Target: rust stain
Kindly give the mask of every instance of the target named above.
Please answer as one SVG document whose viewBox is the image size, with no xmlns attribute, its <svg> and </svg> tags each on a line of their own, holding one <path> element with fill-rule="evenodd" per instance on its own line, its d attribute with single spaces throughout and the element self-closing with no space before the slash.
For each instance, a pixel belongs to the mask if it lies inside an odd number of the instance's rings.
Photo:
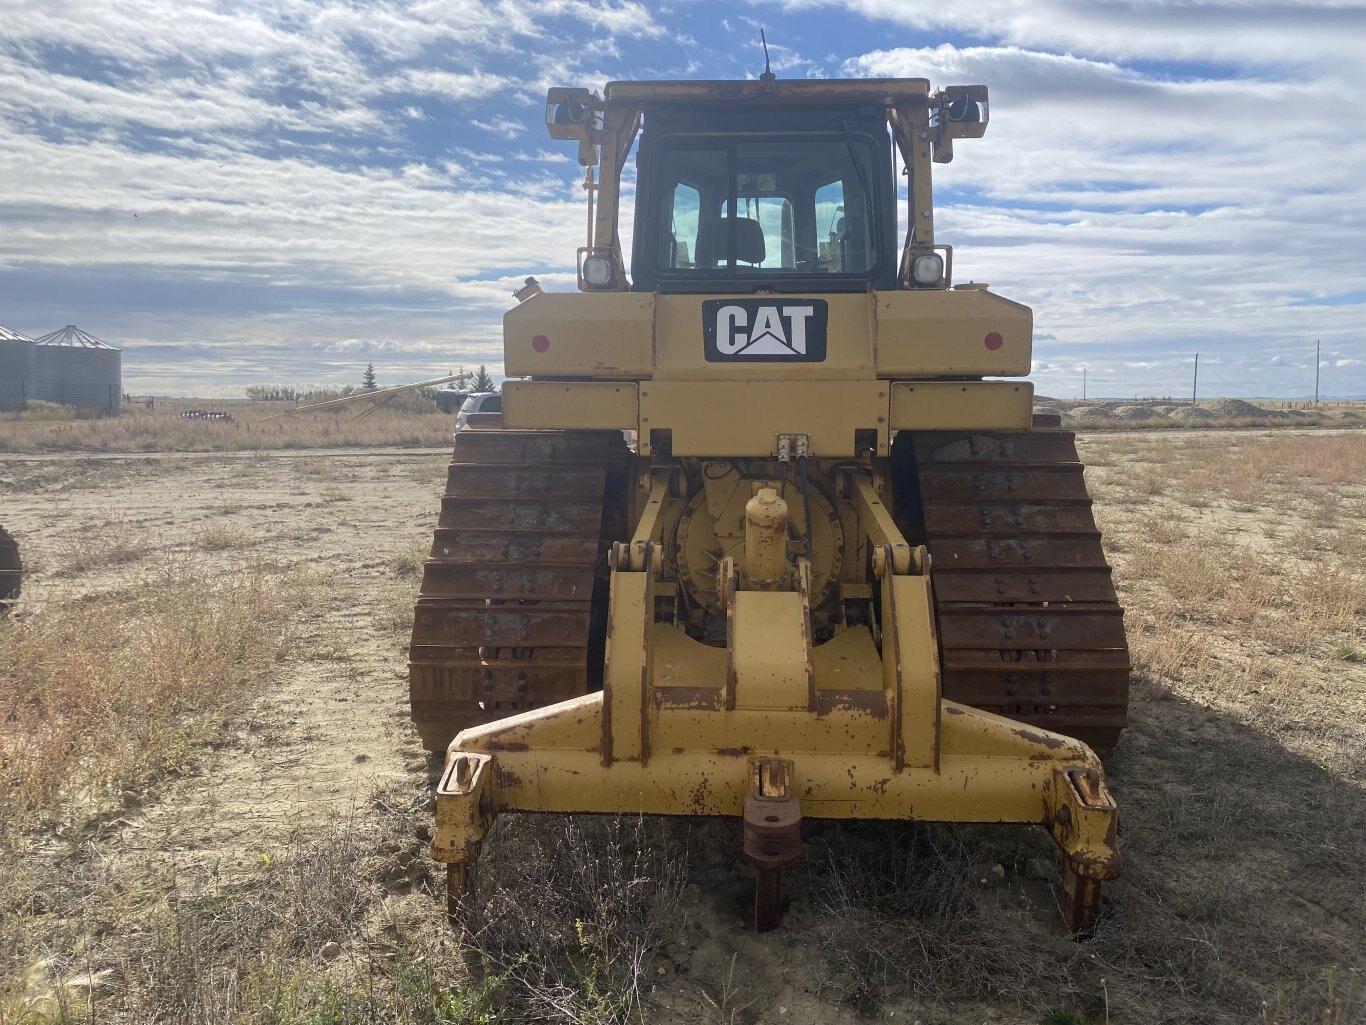
<svg viewBox="0 0 1366 1025">
<path fill-rule="evenodd" d="M 1041 745 L 1054 750 L 1059 750 L 1068 746 L 1066 741 L 1049 733 L 1040 732 L 1025 728 L 1013 728 L 1012 732 L 1021 738 L 1031 743 Z M 1036 756 L 1030 758 L 1035 761 Z"/>
<path fill-rule="evenodd" d="M 746 745 L 741 747 L 727 748 L 718 748 L 715 753 L 722 756 L 729 757 L 740 757 L 747 756 L 754 750 Z"/>
<path fill-rule="evenodd" d="M 707 807 L 710 789 L 708 781 L 704 779 L 693 787 L 690 802 L 697 813 L 703 813 Z"/>
<path fill-rule="evenodd" d="M 489 739 L 486 744 L 487 749 L 491 751 L 520 752 L 525 752 L 530 750 L 529 745 L 524 742 L 508 741 L 502 741 L 495 739 Z"/>
</svg>

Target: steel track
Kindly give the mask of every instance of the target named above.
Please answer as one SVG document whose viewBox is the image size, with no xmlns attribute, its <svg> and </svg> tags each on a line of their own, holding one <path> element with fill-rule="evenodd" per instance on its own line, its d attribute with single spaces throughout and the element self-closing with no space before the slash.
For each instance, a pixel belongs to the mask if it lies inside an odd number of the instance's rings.
<svg viewBox="0 0 1366 1025">
<path fill-rule="evenodd" d="M 1121 610 L 1101 545 L 1072 432 L 1037 429 L 1031 432 L 923 433 L 913 437 L 920 531 L 931 554 L 945 697 L 1081 739 L 1103 754 L 1113 748 L 1127 720 L 1130 663 Z"/>
<path fill-rule="evenodd" d="M 515 431 L 498 429 L 464 429 L 457 434 L 439 518 L 416 606 L 409 665 L 411 715 L 426 747 L 441 751 L 461 729 L 582 694 L 600 683 L 601 609 L 605 608 L 605 545 L 614 538 L 620 514 L 604 513 L 610 497 L 621 488 L 626 453 L 620 432 Z M 594 591 L 601 592 L 595 614 Z"/>
</svg>

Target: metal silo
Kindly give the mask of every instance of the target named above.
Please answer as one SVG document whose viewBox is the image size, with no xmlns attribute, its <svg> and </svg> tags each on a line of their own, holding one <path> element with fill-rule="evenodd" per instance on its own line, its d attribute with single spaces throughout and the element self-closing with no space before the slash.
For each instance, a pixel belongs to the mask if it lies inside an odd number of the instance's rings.
<svg viewBox="0 0 1366 1025">
<path fill-rule="evenodd" d="M 33 371 L 34 389 L 29 397 L 81 408 L 118 412 L 121 407 L 121 352 L 73 325 L 68 326 L 37 339 L 34 348 Z"/>
<path fill-rule="evenodd" d="M 25 410 L 28 399 L 32 397 L 33 383 L 34 341 L 28 337 L 0 326 L 0 411 Z"/>
</svg>

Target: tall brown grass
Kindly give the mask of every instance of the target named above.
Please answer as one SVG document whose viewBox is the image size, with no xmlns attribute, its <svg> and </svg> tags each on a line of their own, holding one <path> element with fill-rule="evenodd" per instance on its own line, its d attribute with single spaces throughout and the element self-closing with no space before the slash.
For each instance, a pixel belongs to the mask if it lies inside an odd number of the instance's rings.
<svg viewBox="0 0 1366 1025">
<path fill-rule="evenodd" d="M 438 447 L 449 445 L 453 429 L 453 415 L 380 408 L 363 417 L 350 407 L 308 414 L 283 415 L 277 404 L 246 405 L 234 411 L 234 421 L 182 420 L 173 403 L 153 411 L 127 411 L 120 416 L 90 420 L 31 420 L 0 416 L 0 452 L 147 452 L 178 451 L 199 452 L 377 446 Z"/>
<path fill-rule="evenodd" d="M 191 756 L 195 743 L 214 730 L 222 715 L 256 690 L 288 651 L 294 618 L 309 585 L 302 576 L 281 577 L 247 564 L 231 572 L 200 575 L 191 561 L 166 561 L 120 593 L 36 609 L 5 626 L 0 651 L 0 818 L 10 832 L 43 823 L 76 825 L 125 796 L 130 800 L 168 771 L 181 767 Z"/>
</svg>

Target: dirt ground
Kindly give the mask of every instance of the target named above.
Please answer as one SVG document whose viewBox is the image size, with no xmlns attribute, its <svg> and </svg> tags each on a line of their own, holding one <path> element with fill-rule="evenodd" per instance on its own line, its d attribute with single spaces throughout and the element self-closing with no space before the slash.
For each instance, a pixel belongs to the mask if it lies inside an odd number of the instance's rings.
<svg viewBox="0 0 1366 1025">
<path fill-rule="evenodd" d="M 1366 509 L 1366 481 L 1355 468 L 1343 479 L 1291 489 L 1303 500 L 1227 478 L 1193 478 L 1231 448 L 1252 451 L 1291 434 L 1172 432 L 1082 436 L 1081 451 L 1123 592 L 1137 664 L 1132 725 L 1108 767 L 1124 817 L 1127 877 L 1114 886 L 1098 939 L 1078 946 L 1061 935 L 1051 873 L 1026 866 L 1049 854 L 1046 840 L 937 832 L 861 834 L 857 828 L 813 827 L 807 838 L 809 868 L 792 875 L 793 904 L 781 929 L 760 937 L 748 930 L 748 873 L 738 860 L 739 829 L 723 823 L 637 825 L 675 850 L 667 934 L 649 943 L 642 1021 L 784 1023 L 887 1021 L 1024 1023 L 1262 1021 L 1366 1021 L 1362 995 L 1343 1000 L 1348 973 L 1366 966 L 1366 743 L 1361 518 Z M 436 770 L 407 724 L 405 645 L 412 599 L 444 481 L 445 449 L 196 454 L 0 456 L 0 522 L 20 540 L 29 573 L 18 617 L 130 587 L 154 586 L 160 560 L 189 558 L 204 579 L 248 564 L 309 573 L 323 585 L 274 684 L 228 725 L 192 773 L 124 798 L 122 811 L 99 838 L 100 856 L 115 873 L 141 875 L 183 894 L 222 893 L 307 836 L 325 837 L 341 823 L 381 818 L 394 794 L 421 794 Z M 412 946 L 450 947 L 434 876 L 409 846 L 378 852 L 365 924 L 347 946 L 400 931 Z M 887 845 L 923 852 L 921 889 L 966 859 L 1002 862 L 1006 884 L 980 893 L 955 881 L 950 903 L 913 912 L 960 950 L 930 952 L 934 936 L 905 927 L 904 909 L 875 895 Z M 537 855 L 535 829 L 514 819 L 489 841 L 490 887 L 538 886 L 536 871 L 555 872 L 555 844 L 583 840 L 572 825 Z M 1302 642 L 1262 628 L 1288 616 L 1275 597 L 1307 578 L 1334 583 L 1339 608 Z M 1201 618 L 1236 595 L 1267 604 Z M 945 975 L 930 987 L 911 978 L 922 963 Z M 1055 1005 L 1037 975 L 1057 971 Z M 1276 564 L 1279 582 L 1249 591 Z M 921 949 L 914 956 L 896 945 L 911 936 Z M 1366 433 L 1347 434 L 1359 457 Z M 419 803 L 413 844 L 424 836 Z M 1215 549 L 1227 562 L 1200 566 Z"/>
</svg>

